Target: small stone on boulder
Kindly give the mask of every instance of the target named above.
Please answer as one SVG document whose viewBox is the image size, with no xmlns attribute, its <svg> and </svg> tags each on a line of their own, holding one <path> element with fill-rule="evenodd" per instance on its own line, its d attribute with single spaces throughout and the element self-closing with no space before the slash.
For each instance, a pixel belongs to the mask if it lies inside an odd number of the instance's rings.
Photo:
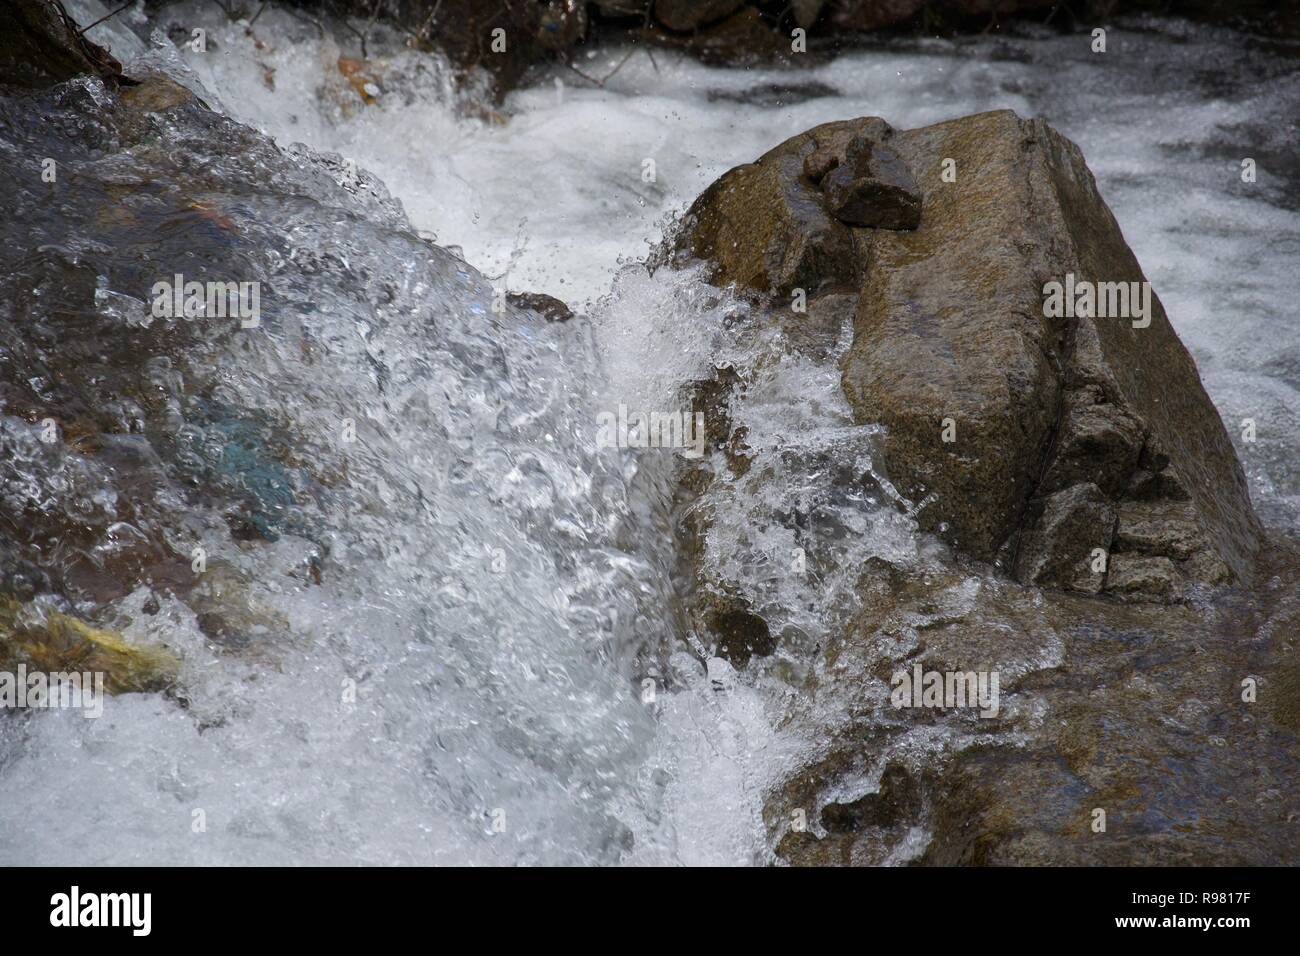
<svg viewBox="0 0 1300 956">
<path fill-rule="evenodd" d="M 827 208 L 835 218 L 852 226 L 905 230 L 917 229 L 921 219 L 921 196 L 915 180 L 907 167 L 893 151 L 864 137 L 855 137 L 851 142 L 844 162 L 838 163 L 823 176 L 821 185 Z"/>
</svg>

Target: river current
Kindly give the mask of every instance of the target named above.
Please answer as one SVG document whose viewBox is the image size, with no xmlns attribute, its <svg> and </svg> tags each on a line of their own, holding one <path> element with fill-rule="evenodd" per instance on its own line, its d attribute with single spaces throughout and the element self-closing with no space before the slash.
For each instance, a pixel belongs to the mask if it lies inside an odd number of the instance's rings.
<svg viewBox="0 0 1300 956">
<path fill-rule="evenodd" d="M 302 461 L 239 465 L 277 531 L 256 548 L 231 540 L 220 518 L 191 500 L 140 521 L 178 547 L 202 540 L 213 562 L 238 574 L 267 630 L 253 648 L 215 648 L 184 602 L 140 589 L 91 608 L 133 640 L 164 640 L 183 656 L 186 699 L 142 693 L 111 699 L 101 720 L 58 711 L 0 723 L 0 863 L 759 864 L 772 861 L 762 804 L 796 757 L 819 745 L 789 722 L 788 672 L 853 612 L 852 571 L 874 555 L 905 565 L 934 549 L 895 501 L 844 495 L 827 474 L 838 460 L 872 468 L 871 430 L 853 427 L 835 369 L 750 328 L 740 306 L 693 271 L 647 273 L 639 263 L 689 201 L 727 169 L 822 121 L 875 114 L 904 129 L 997 107 L 1045 117 L 1079 145 L 1237 444 L 1261 518 L 1277 530 L 1300 531 L 1300 282 L 1300 178 L 1295 151 L 1300 72 L 1265 41 L 1170 20 L 1130 20 L 1109 30 L 1107 53 L 1093 54 L 1086 37 L 1034 32 L 963 40 L 898 40 L 794 70 L 710 68 L 671 52 L 603 48 L 576 61 L 589 79 L 557 66 L 497 105 L 453 85 L 440 61 L 374 35 L 362 88 L 338 67 L 350 44 L 273 5 L 251 26 L 227 22 L 212 4 L 176 4 L 154 23 L 110 21 L 88 34 L 116 54 L 182 80 L 232 122 L 262 131 L 234 159 L 215 137 L 230 127 L 179 127 L 154 148 L 118 153 L 90 141 L 106 91 L 86 83 L 61 100 L 58 132 L 2 126 L 9 161 L 35 166 L 29 143 L 61 150 L 107 208 L 134 208 L 126 193 L 194 173 L 193 196 L 235 224 L 241 263 L 275 289 L 264 338 L 207 340 L 188 360 L 232 412 L 197 411 L 162 363 L 148 368 L 174 399 L 174 424 L 198 470 L 214 444 L 227 464 L 247 422 L 273 422 Z M 714 490 L 705 559 L 787 638 L 774 656 L 736 673 L 689 631 L 675 591 L 669 505 L 675 455 L 597 446 L 596 416 L 618 407 L 677 409 L 686 384 L 732 362 L 762 369 L 737 408 L 765 481 Z M 22 192 L 17 202 L 51 266 L 92 272 L 99 315 L 143 322 L 147 306 L 120 250 L 96 242 L 95 219 L 49 208 Z M 4 416 L 6 494 L 101 511 L 112 528 L 113 500 L 84 501 L 105 479 L 91 456 L 41 457 L 27 423 Z M 581 314 L 562 326 L 493 305 L 498 289 L 554 294 Z M 806 547 L 816 577 L 791 576 L 771 562 Z M 83 24 L 106 11 L 86 0 L 68 6 Z M 820 530 L 807 539 L 785 519 L 796 511 Z M 207 31 L 203 53 L 182 43 L 195 27 Z M 276 506 L 277 481 L 305 493 Z M 1242 181 L 1242 160 L 1254 159 L 1256 181 Z M 333 440 L 351 421 L 355 443 Z"/>
</svg>

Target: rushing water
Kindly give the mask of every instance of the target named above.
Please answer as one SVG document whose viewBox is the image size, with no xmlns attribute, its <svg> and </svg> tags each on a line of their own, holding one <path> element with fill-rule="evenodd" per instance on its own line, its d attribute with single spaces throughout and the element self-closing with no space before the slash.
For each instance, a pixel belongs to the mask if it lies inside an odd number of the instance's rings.
<svg viewBox="0 0 1300 956">
<path fill-rule="evenodd" d="M 1286 530 L 1300 526 L 1300 332 L 1286 311 L 1299 296 L 1300 210 L 1294 150 L 1300 79 L 1288 61 L 1239 36 L 1158 21 L 1111 33 L 1107 55 L 1093 55 L 1082 36 L 928 42 L 857 52 L 799 72 L 715 69 L 663 52 L 604 50 L 581 63 L 591 76 L 619 70 L 600 88 L 559 67 L 488 115 L 471 93 L 457 93 L 436 59 L 374 40 L 365 98 L 339 70 L 339 44 L 289 13 L 270 7 L 250 30 L 205 4 L 166 7 L 161 26 L 208 29 L 207 53 L 151 44 L 111 22 L 91 36 L 193 83 L 216 108 L 272 136 L 227 148 L 234 126 L 185 120 L 152 145 L 120 155 L 93 140 L 106 92 L 85 83 L 48 108 L 68 118 L 53 144 L 9 107 L 4 128 L 9 161 L 33 167 L 42 146 L 67 150 L 88 208 L 40 212 L 35 194 L 21 193 L 6 242 L 45 249 L 7 283 L 47 281 L 57 302 L 59 269 L 93 274 L 99 315 L 137 320 L 147 309 L 126 252 L 100 241 L 106 207 L 134 208 L 146 229 L 150 184 L 195 181 L 189 196 L 234 224 L 228 257 L 272 288 L 265 336 L 204 335 L 147 367 L 168 393 L 169 470 L 219 484 L 224 461 L 276 533 L 253 548 L 231 540 L 216 503 L 181 496 L 136 519 L 141 533 L 182 547 L 198 540 L 248 588 L 266 631 L 253 648 L 216 648 L 181 599 L 147 615 L 148 587 L 112 598 L 105 617 L 133 638 L 164 640 L 184 655 L 186 699 L 136 694 L 113 699 L 101 721 L 58 712 L 0 724 L 0 862 L 329 863 L 756 863 L 772 858 L 760 812 L 794 755 L 816 744 L 793 727 L 780 671 L 798 667 L 852 607 L 852 570 L 873 554 L 906 565 L 933 549 L 896 507 L 839 490 L 829 475 L 837 462 L 871 470 L 871 430 L 852 427 L 833 362 L 843 336 L 810 353 L 761 328 L 696 275 L 636 267 L 671 217 L 724 170 L 821 121 L 874 114 L 906 128 L 995 107 L 1044 116 L 1077 141 L 1228 424 L 1250 417 L 1270 440 L 1239 447 L 1265 521 Z M 675 592 L 669 502 L 673 456 L 595 447 L 595 414 L 615 407 L 676 408 L 683 385 L 728 362 L 755 370 L 734 416 L 748 427 L 756 477 L 713 490 L 705 562 L 784 635 L 779 653 L 737 675 L 687 631 Z M 7 494 L 42 497 L 47 469 L 113 489 L 90 455 L 44 459 L 26 422 L 4 417 Z M 587 314 L 563 326 L 492 305 L 494 287 L 553 293 Z M 788 575 L 770 559 L 808 545 L 812 578 Z M 169 268 L 189 240 L 182 234 L 151 250 Z M 819 529 L 814 544 L 784 517 L 794 512 Z M 1244 156 L 1257 159 L 1258 183 L 1240 181 Z M 75 7 L 84 23 L 101 9 L 89 1 Z M 356 444 L 336 440 L 350 419 Z M 108 528 L 116 504 L 97 502 Z"/>
</svg>

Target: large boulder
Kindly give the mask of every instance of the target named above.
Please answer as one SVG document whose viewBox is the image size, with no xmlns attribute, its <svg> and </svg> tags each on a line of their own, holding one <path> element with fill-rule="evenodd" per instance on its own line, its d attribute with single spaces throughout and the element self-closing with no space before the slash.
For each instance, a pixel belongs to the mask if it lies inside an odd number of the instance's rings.
<svg viewBox="0 0 1300 956">
<path fill-rule="evenodd" d="M 1022 580 L 1096 593 L 1103 589 L 1134 598 L 1169 597 L 1188 584 L 1249 580 L 1260 534 L 1243 475 L 1219 415 L 1094 182 L 1078 147 L 1042 122 L 998 110 L 909 131 L 896 131 L 878 117 L 828 123 L 791 138 L 755 161 L 724 174 L 688 211 L 676 240 L 676 255 L 711 262 L 714 281 L 778 299 L 846 287 L 857 295 L 853 342 L 842 361 L 842 385 L 860 423 L 884 425 L 882 452 L 889 476 L 923 525 L 975 559 L 997 563 Z M 845 215 L 848 184 L 853 183 L 851 215 Z M 1111 588 L 1111 566 L 1126 567 Z"/>
<path fill-rule="evenodd" d="M 684 474 L 679 549 L 693 574 L 695 630 L 732 662 L 789 686 L 780 732 L 797 763 L 765 796 L 764 816 L 777 857 L 790 864 L 1280 864 L 1296 854 L 1295 801 L 1288 796 L 1300 726 L 1294 644 L 1300 559 L 1294 544 L 1262 535 L 1223 426 L 1156 297 L 1144 308 L 1142 274 L 1075 146 L 1041 122 L 998 111 L 904 132 L 874 117 L 819 125 L 721 177 L 690 209 L 659 261 L 705 259 L 714 280 L 750 300 L 739 332 L 754 344 L 695 396 L 710 425 L 710 455 Z M 765 542 L 798 542 L 816 584 L 791 584 L 800 571 L 739 578 L 732 560 L 699 542 L 739 523 L 726 494 L 776 502 L 747 532 Z M 801 384 L 838 379 L 849 408 L 800 394 L 798 412 L 826 415 L 830 444 L 746 431 L 772 416 L 763 363 L 805 367 Z M 1064 298 L 1103 282 L 1139 283 L 1135 315 L 1064 308 Z M 1209 599 L 1166 603 L 1190 583 L 1228 584 Z M 905 543 L 890 533 L 889 500 L 904 509 Z M 912 534 L 912 518 L 951 543 Z M 944 696 L 972 686 L 978 699 Z"/>
</svg>

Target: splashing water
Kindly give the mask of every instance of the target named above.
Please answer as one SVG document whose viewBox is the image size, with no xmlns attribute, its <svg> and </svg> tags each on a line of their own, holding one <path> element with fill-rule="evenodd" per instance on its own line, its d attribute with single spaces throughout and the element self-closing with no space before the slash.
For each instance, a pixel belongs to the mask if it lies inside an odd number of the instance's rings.
<svg viewBox="0 0 1300 956">
<path fill-rule="evenodd" d="M 187 602 L 169 597 L 150 615 L 148 587 L 88 604 L 134 639 L 165 642 L 183 654 L 186 699 L 126 694 L 94 722 L 60 711 L 0 723 L 0 861 L 56 863 L 759 863 L 772 859 L 762 815 L 765 794 L 815 741 L 790 726 L 789 676 L 852 611 L 853 571 L 873 555 L 905 567 L 932 561 L 934 547 L 891 502 L 852 489 L 837 472 L 875 475 L 871 429 L 853 428 L 835 368 L 844 328 L 813 349 L 768 326 L 691 273 L 633 267 L 669 217 L 724 171 L 815 123 L 870 113 L 907 128 L 993 107 L 1043 114 L 1079 143 L 1227 421 L 1250 416 L 1286 439 L 1267 455 L 1239 446 L 1265 520 L 1293 530 L 1300 519 L 1300 333 L 1287 329 L 1278 305 L 1295 299 L 1300 222 L 1279 102 L 1296 101 L 1298 77 L 1232 34 L 1112 31 L 1114 56 L 1100 72 L 1075 38 L 922 43 L 848 55 L 800 73 L 711 69 L 676 56 L 635 54 L 602 90 L 560 72 L 507 98 L 503 126 L 452 85 L 438 60 L 377 41 L 365 98 L 339 69 L 339 42 L 273 7 L 251 28 L 225 22 L 208 4 L 167 7 L 162 22 L 208 29 L 208 53 L 146 44 L 112 21 L 90 35 L 125 59 L 185 79 L 231 119 L 187 113 L 123 151 L 103 87 L 84 83 L 51 105 L 57 130 L 35 129 L 25 102 L 6 105 L 0 147 L 17 167 L 59 146 L 78 204 L 51 211 L 21 185 L 5 245 L 42 254 L 4 266 L 6 300 L 31 287 L 68 309 L 117 319 L 152 350 L 143 370 L 160 394 L 121 409 L 122 432 L 161 455 L 154 509 L 126 515 L 128 494 L 102 456 L 41 448 L 27 420 L 3 417 L 5 497 L 57 512 L 83 511 L 185 554 L 195 542 L 246 591 L 260 634 L 251 647 L 217 647 Z M 594 416 L 613 407 L 677 408 L 689 384 L 726 365 L 743 370 L 744 386 L 730 401 L 753 460 L 746 475 L 715 482 L 701 504 L 713 516 L 703 558 L 711 576 L 736 588 L 783 638 L 778 653 L 742 673 L 707 666 L 676 597 L 670 517 L 674 456 L 596 447 Z M 223 266 L 268 285 L 262 335 L 202 328 L 173 343 L 146 323 L 149 266 L 184 258 L 201 238 Z M 493 285 L 550 293 L 585 307 L 588 316 L 560 326 L 493 304 Z M 237 496 L 259 530 L 256 546 L 231 538 L 226 503 Z M 1228 185 L 1246 148 L 1260 154 L 1259 189 Z M 1208 56 L 1222 63 L 1227 88 L 1186 70 Z M 797 576 L 775 561 L 803 548 L 811 576 Z M 64 497 L 50 497 L 51 475 L 68 475 Z M 264 129 L 280 148 L 229 121 Z M 87 23 L 98 3 L 72 8 Z M 106 215 L 119 242 L 102 241 Z"/>
</svg>

